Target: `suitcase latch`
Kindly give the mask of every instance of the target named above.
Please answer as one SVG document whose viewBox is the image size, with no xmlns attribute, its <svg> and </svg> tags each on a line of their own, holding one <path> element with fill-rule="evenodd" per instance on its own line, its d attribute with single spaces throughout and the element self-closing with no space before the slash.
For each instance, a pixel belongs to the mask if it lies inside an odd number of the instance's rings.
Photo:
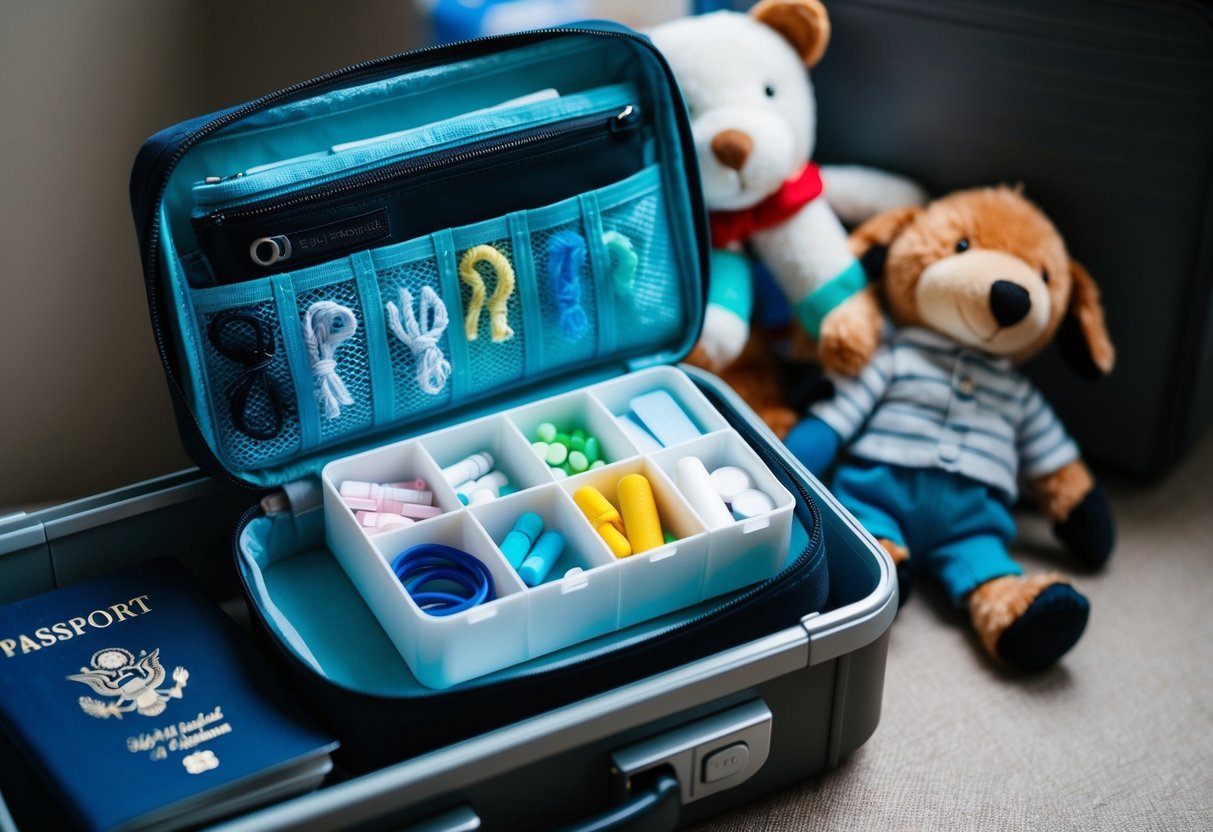
<svg viewBox="0 0 1213 832">
<path fill-rule="evenodd" d="M 682 803 L 686 804 L 745 782 L 763 766 L 769 753 L 772 713 L 760 698 L 644 741 L 612 754 L 615 797 L 622 802 L 630 795 L 634 781 L 655 770 L 666 767 L 673 769 L 681 785 Z"/>
</svg>

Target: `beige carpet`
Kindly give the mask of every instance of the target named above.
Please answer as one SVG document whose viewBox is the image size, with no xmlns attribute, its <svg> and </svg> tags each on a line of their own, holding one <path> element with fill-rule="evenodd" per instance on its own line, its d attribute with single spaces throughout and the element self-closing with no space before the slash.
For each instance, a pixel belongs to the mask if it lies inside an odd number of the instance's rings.
<svg viewBox="0 0 1213 832">
<path fill-rule="evenodd" d="M 1134 830 L 1213 830 L 1213 434 L 1211 430 L 1187 460 L 1165 480 L 1147 487 L 1121 480 L 1107 481 L 1118 525 L 1118 546 L 1105 572 L 1076 576 L 1076 584 L 1092 601 L 1092 617 L 1082 640 L 1060 665 L 1039 676 L 1024 678 L 1001 672 L 982 658 L 963 622 L 940 595 L 919 586 L 893 625 L 881 722 L 874 735 L 852 758 L 835 771 L 703 824 L 698 830 L 927 830 L 931 829 Z M 1029 571 L 1066 566 L 1064 557 L 1054 549 L 1046 522 L 1024 512 L 1016 552 Z"/>
</svg>

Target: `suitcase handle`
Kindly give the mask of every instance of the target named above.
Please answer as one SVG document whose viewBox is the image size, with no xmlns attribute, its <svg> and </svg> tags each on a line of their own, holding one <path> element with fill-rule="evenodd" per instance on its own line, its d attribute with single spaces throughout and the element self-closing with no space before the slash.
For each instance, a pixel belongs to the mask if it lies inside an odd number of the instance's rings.
<svg viewBox="0 0 1213 832">
<path fill-rule="evenodd" d="M 565 828 L 564 832 L 663 832 L 676 829 L 681 805 L 681 785 L 673 770 L 667 767 L 655 771 L 648 785 L 632 795 L 627 801 L 595 817 Z"/>
</svg>

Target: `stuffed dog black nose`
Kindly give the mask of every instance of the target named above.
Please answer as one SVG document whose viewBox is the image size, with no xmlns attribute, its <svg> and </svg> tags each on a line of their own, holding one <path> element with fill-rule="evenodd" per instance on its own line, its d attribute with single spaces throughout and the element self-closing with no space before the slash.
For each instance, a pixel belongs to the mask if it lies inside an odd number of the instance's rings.
<svg viewBox="0 0 1213 832">
<path fill-rule="evenodd" d="M 1015 324 L 1022 320 L 1028 313 L 1031 307 L 1031 301 L 1028 291 L 1021 286 L 1013 282 L 1004 280 L 996 280 L 991 287 L 989 301 L 991 310 L 993 315 L 1001 327 L 1007 327 Z"/>
</svg>

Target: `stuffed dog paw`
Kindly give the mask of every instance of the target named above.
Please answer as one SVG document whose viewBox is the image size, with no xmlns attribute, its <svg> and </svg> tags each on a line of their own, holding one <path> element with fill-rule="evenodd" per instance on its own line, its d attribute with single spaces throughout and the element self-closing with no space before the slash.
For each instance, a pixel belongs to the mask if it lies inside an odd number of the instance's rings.
<svg viewBox="0 0 1213 832">
<path fill-rule="evenodd" d="M 739 357 L 749 335 L 752 289 L 748 260 L 740 253 L 745 246 L 770 269 L 804 331 L 823 344 L 816 357 L 828 369 L 854 373 L 868 362 L 878 343 L 882 317 L 873 304 L 852 300 L 866 284 L 865 274 L 848 247 L 847 236 L 838 216 L 855 223 L 891 207 L 924 202 L 922 190 L 908 180 L 872 169 L 855 166 L 823 169 L 810 162 L 815 138 L 816 103 L 808 72 L 823 55 L 830 37 L 829 15 L 819 0 L 762 0 L 747 14 L 725 11 L 675 20 L 648 32 L 673 69 L 688 105 L 705 198 L 710 214 L 713 257 L 704 331 L 692 361 L 719 374 Z"/>
<path fill-rule="evenodd" d="M 874 282 L 896 328 L 856 378 L 834 377 L 836 397 L 812 406 L 811 415 L 793 429 L 786 443 L 814 472 L 824 472 L 845 443 L 849 453 L 834 472 L 833 492 L 901 565 L 906 563 L 942 582 L 954 603 L 968 609 L 980 642 L 990 654 L 1015 667 L 1033 670 L 1053 663 L 1074 645 L 1086 627 L 1088 600 L 1057 575 L 1025 576 L 1006 548 L 1016 529 L 1010 515 L 1020 473 L 1027 476 L 1060 541 L 1089 566 L 1101 565 L 1112 551 L 1114 534 L 1108 503 L 1052 409 L 1015 366 L 1043 348 L 1056 334 L 1064 356 L 1087 376 L 1111 372 L 1114 358 L 1097 287 L 1086 271 L 1069 257 L 1061 236 L 1044 214 L 1013 189 L 1002 187 L 957 192 L 921 208 L 906 208 L 877 216 L 856 230 L 852 241 L 867 263 L 880 264 Z"/>
</svg>

